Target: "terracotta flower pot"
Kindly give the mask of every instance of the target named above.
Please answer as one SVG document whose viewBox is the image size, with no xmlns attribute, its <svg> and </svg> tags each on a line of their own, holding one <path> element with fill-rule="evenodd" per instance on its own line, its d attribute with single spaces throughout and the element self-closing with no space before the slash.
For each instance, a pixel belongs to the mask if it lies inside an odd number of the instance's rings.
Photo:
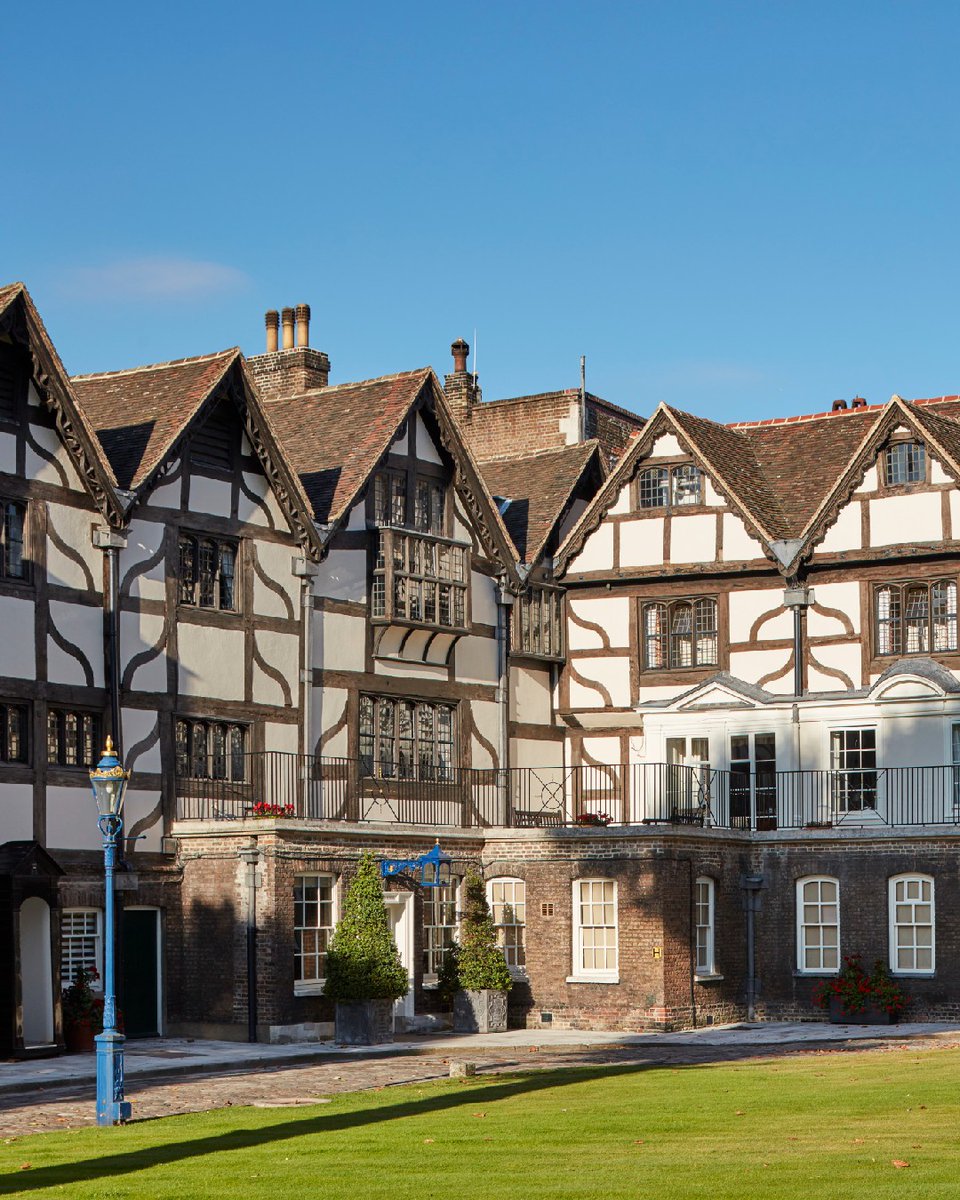
<svg viewBox="0 0 960 1200">
<path fill-rule="evenodd" d="M 67 1053 L 90 1053 L 94 1051 L 95 1045 L 94 1039 L 95 1035 L 92 1023 L 88 1020 L 69 1021 L 64 1026 L 65 1047 Z"/>
</svg>

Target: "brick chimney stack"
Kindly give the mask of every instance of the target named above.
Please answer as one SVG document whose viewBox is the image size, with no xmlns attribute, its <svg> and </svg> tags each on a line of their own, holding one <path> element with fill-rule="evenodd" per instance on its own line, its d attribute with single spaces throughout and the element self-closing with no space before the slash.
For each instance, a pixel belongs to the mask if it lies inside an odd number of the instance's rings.
<svg viewBox="0 0 960 1200">
<path fill-rule="evenodd" d="M 268 401 L 286 398 L 327 387 L 329 382 L 330 363 L 327 355 L 310 347 L 309 343 L 310 305 L 300 304 L 295 307 L 285 307 L 282 311 L 268 310 L 265 314 L 266 336 L 266 353 L 247 358 L 247 365 L 264 400 Z M 278 349 L 278 337 L 282 326 L 282 344 Z"/>
<path fill-rule="evenodd" d="M 472 406 L 481 401 L 481 392 L 474 377 L 467 369 L 467 361 L 470 351 L 470 345 L 461 337 L 450 345 L 453 358 L 453 372 L 445 376 L 444 388 L 447 400 L 457 417 L 469 419 Z"/>
</svg>

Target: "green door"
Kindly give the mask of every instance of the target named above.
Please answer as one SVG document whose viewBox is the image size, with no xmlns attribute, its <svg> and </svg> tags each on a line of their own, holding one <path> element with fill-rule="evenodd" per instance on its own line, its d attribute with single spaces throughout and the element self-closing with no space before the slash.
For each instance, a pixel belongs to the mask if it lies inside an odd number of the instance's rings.
<svg viewBox="0 0 960 1200">
<path fill-rule="evenodd" d="M 122 989 L 120 993 L 120 1004 L 123 1012 L 124 1030 L 127 1037 L 146 1037 L 159 1035 L 158 988 L 159 911 L 150 909 L 125 909 L 122 914 Z"/>
</svg>

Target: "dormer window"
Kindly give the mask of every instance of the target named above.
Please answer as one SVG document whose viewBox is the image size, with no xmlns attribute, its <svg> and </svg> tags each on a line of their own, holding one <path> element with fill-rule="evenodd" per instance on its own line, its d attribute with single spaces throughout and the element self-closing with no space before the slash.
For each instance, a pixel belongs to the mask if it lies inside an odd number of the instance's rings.
<svg viewBox="0 0 960 1200">
<path fill-rule="evenodd" d="M 699 468 L 691 464 L 681 464 L 673 467 L 660 467 L 647 469 L 640 474 L 638 484 L 638 499 L 640 509 L 665 508 L 702 504 L 703 474 Z"/>
<path fill-rule="evenodd" d="M 418 475 L 413 478 L 412 496 L 408 496 L 408 476 L 406 471 L 384 470 L 377 474 L 374 481 L 374 520 L 376 525 L 400 528 L 412 528 L 420 532 L 440 536 L 444 535 L 446 523 L 445 510 L 445 488 L 441 480 Z"/>
<path fill-rule="evenodd" d="M 886 449 L 884 457 L 885 479 L 887 486 L 895 486 L 923 482 L 926 474 L 925 449 L 924 444 L 910 441 L 900 441 L 892 444 Z"/>
</svg>

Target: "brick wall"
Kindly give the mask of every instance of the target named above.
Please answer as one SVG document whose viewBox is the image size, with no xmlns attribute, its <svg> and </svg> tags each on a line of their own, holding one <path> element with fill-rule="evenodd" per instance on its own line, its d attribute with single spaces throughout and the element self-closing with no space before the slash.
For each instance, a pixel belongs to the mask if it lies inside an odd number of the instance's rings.
<svg viewBox="0 0 960 1200">
<path fill-rule="evenodd" d="M 327 386 L 329 381 L 330 362 L 327 355 L 310 347 L 298 347 L 246 358 L 246 362 L 262 398 L 267 401 L 291 396 Z"/>
</svg>

